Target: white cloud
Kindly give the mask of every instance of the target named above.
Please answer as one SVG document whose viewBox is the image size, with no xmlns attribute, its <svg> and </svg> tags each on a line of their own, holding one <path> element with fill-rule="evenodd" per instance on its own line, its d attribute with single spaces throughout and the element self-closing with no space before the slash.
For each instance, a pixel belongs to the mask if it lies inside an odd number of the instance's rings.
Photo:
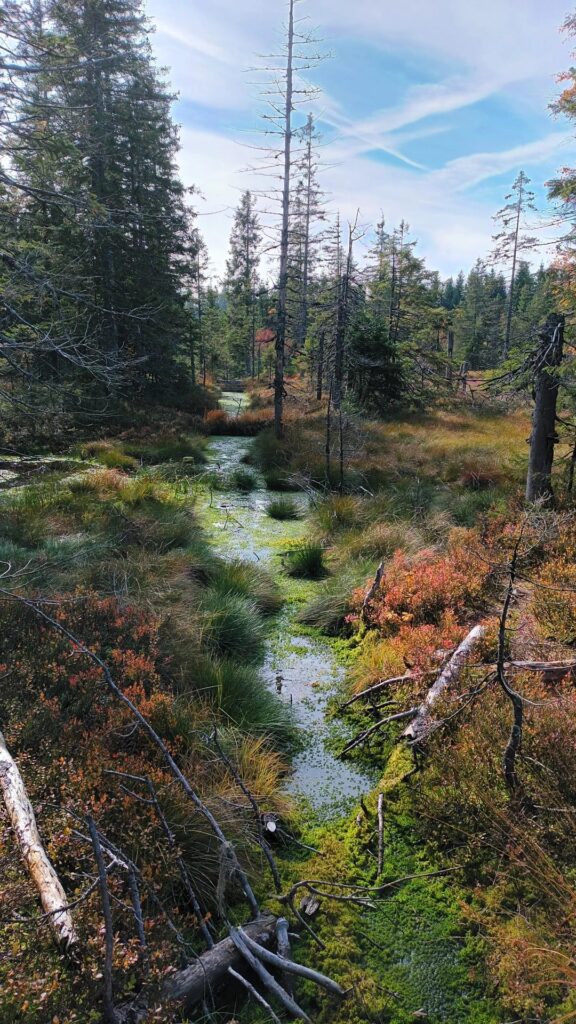
<svg viewBox="0 0 576 1024">
<path fill-rule="evenodd" d="M 551 133 L 542 138 L 529 143 L 498 152 L 479 152 L 455 159 L 447 163 L 444 168 L 431 174 L 431 178 L 448 189 L 464 191 L 489 178 L 530 165 L 535 165 L 545 162 L 573 143 L 572 137 L 565 131 Z"/>
</svg>

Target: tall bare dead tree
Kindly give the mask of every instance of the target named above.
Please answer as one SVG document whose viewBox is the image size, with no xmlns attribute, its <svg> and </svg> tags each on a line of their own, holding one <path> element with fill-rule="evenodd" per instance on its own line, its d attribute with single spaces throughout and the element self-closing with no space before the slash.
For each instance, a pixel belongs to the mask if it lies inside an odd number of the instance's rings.
<svg viewBox="0 0 576 1024">
<path fill-rule="evenodd" d="M 529 502 L 553 498 L 552 477 L 555 444 L 557 440 L 557 406 L 560 383 L 560 368 L 563 360 L 564 338 L 564 317 L 560 314 L 550 314 L 539 335 L 539 343 L 534 355 L 534 405 L 525 498 Z"/>
<path fill-rule="evenodd" d="M 528 188 L 530 181 L 524 171 L 520 171 L 512 186 L 511 192 L 505 197 L 509 202 L 493 217 L 501 226 L 501 231 L 494 236 L 495 248 L 493 252 L 494 259 L 498 262 L 506 261 L 511 263 L 505 330 L 502 353 L 503 358 L 507 358 L 509 352 L 515 299 L 515 285 L 518 261 L 520 254 L 532 248 L 537 241 L 534 237 L 522 234 L 522 218 L 528 210 L 535 210 L 533 193 Z"/>
<path fill-rule="evenodd" d="M 265 134 L 275 136 L 279 142 L 265 148 L 266 165 L 261 172 L 274 178 L 274 188 L 260 193 L 267 199 L 272 201 L 280 211 L 280 231 L 275 243 L 279 254 L 278 288 L 277 293 L 274 368 L 274 416 L 275 434 L 279 439 L 283 433 L 283 414 L 285 394 L 285 372 L 289 326 L 289 277 L 290 231 L 293 191 L 293 173 L 296 156 L 295 136 L 305 125 L 296 126 L 295 114 L 298 107 L 309 102 L 315 91 L 301 77 L 322 60 L 322 55 L 316 51 L 316 40 L 311 34 L 301 31 L 295 15 L 297 0 L 288 0 L 288 15 L 284 45 L 281 52 L 268 58 L 270 63 L 257 69 L 268 75 L 268 86 L 262 91 L 268 102 L 268 111 L 262 116 L 267 123 Z"/>
</svg>

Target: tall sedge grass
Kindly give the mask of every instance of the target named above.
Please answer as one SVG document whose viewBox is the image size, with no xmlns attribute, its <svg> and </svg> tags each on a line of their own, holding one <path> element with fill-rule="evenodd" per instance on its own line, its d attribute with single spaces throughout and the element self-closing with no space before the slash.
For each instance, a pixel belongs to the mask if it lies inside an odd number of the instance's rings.
<svg viewBox="0 0 576 1024">
<path fill-rule="evenodd" d="M 314 627 L 331 636 L 338 635 L 343 629 L 346 616 L 351 609 L 350 602 L 355 589 L 365 583 L 373 569 L 373 564 L 366 560 L 355 560 L 347 563 L 331 578 L 322 583 L 316 596 L 298 615 L 298 622 Z"/>
<path fill-rule="evenodd" d="M 285 498 L 277 498 L 270 501 L 266 508 L 266 512 L 269 517 L 280 521 L 295 520 L 302 517 L 302 511 L 299 505 L 293 499 Z"/>
<path fill-rule="evenodd" d="M 270 574 L 254 564 L 236 559 L 229 561 L 219 560 L 215 561 L 210 578 L 212 589 L 223 595 L 228 595 L 232 594 L 252 601 L 260 612 L 265 615 L 272 614 L 278 611 L 282 605 L 282 597 L 278 586 Z"/>
<path fill-rule="evenodd" d="M 210 653 L 222 657 L 237 657 L 240 661 L 258 664 L 264 659 L 266 631 L 256 603 L 233 592 L 224 592 L 209 586 L 202 598 L 200 627 L 203 645 Z"/>
<path fill-rule="evenodd" d="M 285 570 L 290 576 L 315 580 L 320 579 L 327 575 L 327 571 L 323 546 L 319 542 L 310 541 L 299 545 L 289 550 L 284 557 Z"/>
<path fill-rule="evenodd" d="M 193 681 L 197 693 L 207 700 L 228 724 L 251 734 L 268 736 L 276 746 L 287 748 L 296 745 L 298 732 L 292 708 L 281 700 L 265 683 L 257 667 L 241 663 L 238 658 L 222 657 L 208 657 L 204 655 L 196 658 L 190 667 L 188 679 Z"/>
</svg>

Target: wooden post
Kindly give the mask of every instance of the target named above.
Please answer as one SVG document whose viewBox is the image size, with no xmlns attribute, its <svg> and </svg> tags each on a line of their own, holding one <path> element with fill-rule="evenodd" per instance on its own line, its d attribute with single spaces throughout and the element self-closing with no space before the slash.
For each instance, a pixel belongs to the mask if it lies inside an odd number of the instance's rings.
<svg viewBox="0 0 576 1024">
<path fill-rule="evenodd" d="M 539 336 L 539 346 L 536 354 L 534 384 L 534 409 L 532 419 L 532 430 L 530 440 L 530 451 L 525 496 L 528 503 L 543 499 L 553 500 L 552 471 L 554 455 L 554 446 L 557 440 L 556 429 L 556 412 L 560 378 L 558 370 L 562 362 L 565 318 L 560 314 L 550 314 Z"/>
</svg>

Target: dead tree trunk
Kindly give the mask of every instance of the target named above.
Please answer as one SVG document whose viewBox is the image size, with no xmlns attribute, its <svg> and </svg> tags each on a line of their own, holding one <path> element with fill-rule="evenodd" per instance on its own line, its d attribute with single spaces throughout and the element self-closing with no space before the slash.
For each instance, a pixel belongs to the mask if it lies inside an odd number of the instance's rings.
<svg viewBox="0 0 576 1024">
<path fill-rule="evenodd" d="M 558 371 L 563 359 L 564 317 L 559 314 L 550 314 L 540 335 L 540 343 L 536 356 L 534 386 L 534 407 L 525 498 L 529 502 L 553 498 L 552 471 L 556 439 L 556 414 L 560 377 Z"/>
<path fill-rule="evenodd" d="M 317 369 L 316 392 L 316 399 L 321 402 L 323 391 L 324 363 L 324 353 L 325 335 L 324 330 L 321 330 L 319 334 L 317 358 Z"/>
<path fill-rule="evenodd" d="M 432 710 L 447 689 L 458 680 L 467 661 L 469 656 L 485 633 L 486 629 L 483 625 L 476 625 L 467 635 L 460 644 L 428 692 L 422 704 L 418 707 L 410 724 L 404 732 L 403 737 L 413 743 L 417 743 L 425 739 L 432 727 Z"/>
<path fill-rule="evenodd" d="M 197 960 L 185 968 L 176 972 L 168 978 L 164 985 L 163 998 L 168 1001 L 178 1002 L 186 1007 L 209 1000 L 211 993 L 229 981 L 228 968 L 238 969 L 244 964 L 243 958 L 231 938 L 227 937 L 208 950 Z M 276 931 L 276 918 L 271 915 L 266 915 L 244 926 L 244 932 L 260 945 L 265 946 L 272 942 Z"/>
<path fill-rule="evenodd" d="M 333 402 L 335 410 L 340 410 L 343 394 L 345 370 L 345 345 L 349 311 L 349 297 L 351 276 L 353 267 L 353 249 L 358 213 L 354 224 L 349 224 L 348 244 L 345 271 L 339 284 L 335 339 L 334 369 L 333 384 Z"/>
<path fill-rule="evenodd" d="M 294 31 L 294 0 L 289 0 L 289 15 L 287 41 L 287 59 L 285 77 L 285 97 L 283 142 L 282 216 L 280 244 L 280 257 L 277 326 L 275 344 L 274 417 L 275 437 L 281 439 L 283 431 L 284 377 L 288 308 L 288 267 L 289 245 L 291 151 L 292 139 L 293 83 Z"/>
<path fill-rule="evenodd" d="M 64 947 L 69 948 L 77 944 L 79 940 L 68 908 L 68 899 L 61 883 L 46 853 L 39 834 L 33 809 L 27 794 L 23 779 L 15 762 L 7 748 L 3 735 L 0 731 L 0 786 L 10 821 L 24 861 L 31 878 L 39 893 L 41 902 L 55 936 Z"/>
<path fill-rule="evenodd" d="M 453 330 L 449 328 L 447 331 L 447 358 L 448 360 L 446 368 L 446 378 L 449 384 L 452 384 L 453 374 L 454 341 L 454 334 Z"/>
</svg>

